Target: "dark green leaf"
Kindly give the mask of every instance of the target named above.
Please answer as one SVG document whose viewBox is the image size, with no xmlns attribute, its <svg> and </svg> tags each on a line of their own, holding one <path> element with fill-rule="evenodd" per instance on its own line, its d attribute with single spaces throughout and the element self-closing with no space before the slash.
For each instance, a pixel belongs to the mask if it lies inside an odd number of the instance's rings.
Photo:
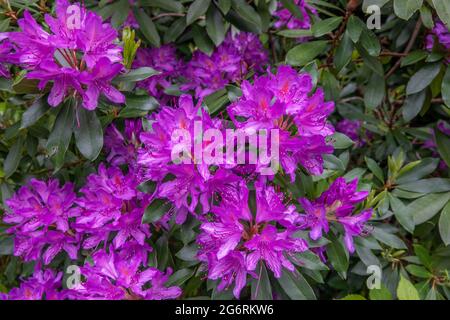
<svg viewBox="0 0 450 320">
<path fill-rule="evenodd" d="M 423 0 L 394 0 L 394 11 L 396 15 L 402 19 L 407 20 L 409 20 L 416 11 L 422 6 Z"/>
<path fill-rule="evenodd" d="M 38 99 L 23 113 L 22 118 L 21 125 L 20 129 L 26 128 L 32 125 L 42 117 L 50 108 L 50 107 L 47 102 L 43 99 Z"/>
<path fill-rule="evenodd" d="M 96 114 L 95 110 L 91 111 L 87 110 L 84 108 L 80 108 L 77 115 L 78 123 L 74 127 L 75 141 L 78 149 L 84 157 L 92 161 L 97 158 L 103 146 L 103 132 L 101 124 Z"/>
<path fill-rule="evenodd" d="M 135 69 L 131 70 L 125 74 L 119 76 L 115 78 L 115 81 L 130 82 L 136 82 L 144 80 L 152 76 L 159 74 L 160 72 L 150 67 L 142 67 Z"/>
<path fill-rule="evenodd" d="M 9 151 L 4 162 L 3 167 L 5 178 L 7 178 L 11 176 L 17 169 L 19 164 L 22 157 L 22 150 L 24 142 L 24 140 L 23 136 L 19 136 L 19 137 L 15 142 Z"/>
<path fill-rule="evenodd" d="M 291 65 L 296 66 L 301 66 L 305 65 L 311 61 L 317 56 L 322 53 L 324 53 L 325 49 L 327 46 L 327 41 L 309 41 L 311 42 L 306 42 L 299 45 L 289 50 L 286 56 L 286 62 Z"/>
<path fill-rule="evenodd" d="M 442 211 L 439 221 L 439 231 L 442 239 L 445 245 L 449 245 L 450 243 L 450 203 L 449 201 Z"/>
<path fill-rule="evenodd" d="M 134 14 L 142 32 L 147 40 L 155 47 L 159 47 L 161 43 L 160 38 L 160 37 L 152 20 L 144 11 L 136 8 L 134 8 Z"/>
<path fill-rule="evenodd" d="M 173 207 L 167 199 L 154 199 L 146 209 L 142 219 L 142 223 L 144 224 L 157 222 L 157 221 Z"/>
<path fill-rule="evenodd" d="M 406 92 L 409 95 L 420 92 L 421 91 L 431 84 L 433 80 L 439 73 L 441 67 L 441 63 L 433 63 L 431 64 L 427 64 L 412 76 L 408 82 Z"/>
<path fill-rule="evenodd" d="M 312 30 L 313 34 L 315 37 L 319 37 L 328 33 L 332 31 L 338 27 L 342 21 L 342 17 L 331 17 L 317 22 L 312 25 Z"/>
<path fill-rule="evenodd" d="M 205 14 L 210 4 L 210 0 L 195 0 L 190 6 L 187 13 L 186 18 L 186 24 L 189 25 L 191 24 L 197 19 L 201 16 Z"/>
<path fill-rule="evenodd" d="M 278 280 L 279 283 L 288 296 L 293 300 L 316 300 L 316 298 L 313 290 L 309 284 L 306 280 L 300 273 L 296 272 L 296 273 L 284 271 L 282 275 Z"/>
</svg>

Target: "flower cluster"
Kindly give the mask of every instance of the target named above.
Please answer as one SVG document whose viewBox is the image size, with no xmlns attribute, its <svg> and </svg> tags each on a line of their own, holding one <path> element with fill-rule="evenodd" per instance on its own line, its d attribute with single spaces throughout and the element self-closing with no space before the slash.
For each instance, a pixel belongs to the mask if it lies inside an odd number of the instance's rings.
<svg viewBox="0 0 450 320">
<path fill-rule="evenodd" d="M 311 26 L 311 19 L 309 14 L 313 14 L 317 15 L 316 9 L 307 4 L 305 0 L 294 0 L 295 6 L 296 4 L 302 15 L 302 18 L 294 17 L 293 14 L 280 3 L 278 10 L 274 12 L 274 16 L 279 19 L 274 23 L 275 28 L 280 28 L 285 27 L 289 29 L 309 29 Z"/>
<path fill-rule="evenodd" d="M 426 36 L 425 41 L 425 46 L 427 50 L 431 51 L 435 45 L 438 45 L 443 47 L 446 51 L 450 50 L 450 33 L 447 27 L 441 20 L 437 19 L 436 18 L 435 24 L 433 28 L 430 33 Z"/>
<path fill-rule="evenodd" d="M 111 84 L 111 80 L 123 70 L 121 53 L 122 49 L 114 43 L 118 33 L 109 24 L 103 23 L 100 16 L 77 4 L 71 4 L 66 0 L 56 0 L 56 18 L 46 13 L 44 22 L 50 27 L 50 32 L 43 29 L 28 11 L 24 11 L 24 18 L 18 20 L 18 24 L 21 30 L 5 34 L 13 44 L 13 51 L 10 55 L 13 60 L 27 71 L 26 78 L 39 80 L 39 89 L 43 90 L 49 82 L 53 82 L 48 101 L 51 106 L 58 106 L 67 96 L 76 95 L 82 98 L 84 108 L 91 110 L 96 108 L 100 94 L 102 94 L 114 103 L 123 103 L 126 98 Z"/>
<path fill-rule="evenodd" d="M 311 229 L 310 234 L 311 239 L 316 240 L 322 237 L 323 232 L 329 233 L 329 222 L 336 222 L 342 226 L 345 232 L 344 239 L 345 244 L 349 252 L 353 253 L 355 249 L 353 242 L 353 237 L 361 235 L 365 227 L 365 222 L 371 218 L 372 214 L 372 209 L 364 210 L 356 215 L 352 214 L 355 209 L 355 205 L 365 199 L 368 195 L 368 191 L 356 191 L 358 182 L 356 179 L 347 184 L 344 178 L 337 178 L 332 184 L 327 191 L 323 192 L 320 197 L 313 201 L 303 198 L 299 200 L 303 207 L 306 214 L 299 219 L 304 225 L 304 227 Z"/>
<path fill-rule="evenodd" d="M 247 273 L 258 279 L 255 270 L 259 262 L 264 261 L 277 278 L 281 277 L 283 267 L 292 272 L 296 270 L 290 259 L 295 260 L 295 253 L 306 251 L 309 247 L 304 239 L 295 238 L 294 233 L 301 228 L 295 222 L 298 216 L 293 205 L 287 206 L 283 203 L 283 196 L 275 191 L 273 187 L 267 186 L 261 181 L 255 181 L 256 197 L 256 211 L 254 215 L 248 205 L 249 197 L 249 190 L 243 180 L 224 196 L 219 206 L 214 206 L 211 210 L 213 217 L 201 225 L 202 232 L 197 239 L 201 249 L 199 253 L 199 259 L 207 263 L 209 269 L 208 278 L 215 280 L 220 279 L 219 290 L 227 288 L 235 281 L 235 286 L 233 292 L 235 297 L 239 298 L 241 291 L 247 282 Z M 277 229 L 277 224 L 282 225 L 282 230 Z"/>
<path fill-rule="evenodd" d="M 278 130 L 279 136 L 279 142 L 280 164 L 285 173 L 291 176 L 291 181 L 295 181 L 295 173 L 299 163 L 313 175 L 322 174 L 323 164 L 322 154 L 333 152 L 333 147 L 327 144 L 326 138 L 335 132 L 333 128 L 327 121 L 327 117 L 334 109 L 334 102 L 325 102 L 323 90 L 319 88 L 311 95 L 312 85 L 312 80 L 309 74 L 299 74 L 292 68 L 288 66 L 280 66 L 275 74 L 255 78 L 253 85 L 246 81 L 242 83 L 243 96 L 228 108 L 228 113 L 236 127 L 249 133 L 259 130 Z"/>
<path fill-rule="evenodd" d="M 164 90 L 170 87 L 176 78 L 180 77 L 184 66 L 182 61 L 177 57 L 175 45 L 164 45 L 158 48 L 142 48 L 138 49 L 135 59 L 133 63 L 133 68 L 146 67 L 152 67 L 160 73 L 158 74 L 139 82 L 138 86 L 147 90 L 149 94 L 157 98 L 162 102 L 167 101 L 167 96 L 164 92 Z"/>
<path fill-rule="evenodd" d="M 56 180 L 51 180 L 47 183 L 32 178 L 28 186 L 23 187 L 6 203 L 9 207 L 3 221 L 11 225 L 7 232 L 14 234 L 14 255 L 22 257 L 26 261 L 37 261 L 35 275 L 23 282 L 20 287 L 11 291 L 9 295 L 1 297 L 7 299 L 90 299 L 108 299 L 112 298 L 129 299 L 164 299 L 175 298 L 182 293 L 178 287 L 165 288 L 164 284 L 171 272 L 164 274 L 154 268 L 148 268 L 148 254 L 153 250 L 146 241 L 150 236 L 150 225 L 141 223 L 145 208 L 149 202 L 149 196 L 138 191 L 134 173 L 124 174 L 119 168 L 100 165 L 98 173 L 88 176 L 85 186 L 80 189 L 82 195 L 77 197 L 70 182 L 61 188 Z M 71 290 L 58 292 L 55 288 L 61 289 L 62 284 L 61 273 L 55 274 L 49 269 L 42 269 L 41 261 L 46 265 L 50 264 L 58 253 L 65 251 L 71 260 L 76 261 L 87 252 L 91 253 L 95 263 L 92 267 L 88 261 L 82 269 L 82 275 L 87 279 Z M 153 286 L 149 289 L 138 288 L 137 280 L 142 287 L 149 282 Z M 99 248 L 109 246 L 109 252 Z"/>
<path fill-rule="evenodd" d="M 194 90 L 196 97 L 203 97 L 223 88 L 228 84 L 244 79 L 250 69 L 258 70 L 262 70 L 267 63 L 267 54 L 264 50 L 261 43 L 256 35 L 242 32 L 234 36 L 230 33 L 221 45 L 216 48 L 210 56 L 200 51 L 195 51 L 191 60 L 187 64 L 184 73 L 187 82 L 181 86 L 181 90 Z"/>
</svg>

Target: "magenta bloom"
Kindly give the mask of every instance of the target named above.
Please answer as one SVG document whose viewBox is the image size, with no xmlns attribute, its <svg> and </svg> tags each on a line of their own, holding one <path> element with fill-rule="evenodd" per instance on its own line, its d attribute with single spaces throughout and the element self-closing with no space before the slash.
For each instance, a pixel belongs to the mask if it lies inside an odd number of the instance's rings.
<svg viewBox="0 0 450 320">
<path fill-rule="evenodd" d="M 14 46 L 14 51 L 11 57 L 28 71 L 27 78 L 39 80 L 39 89 L 43 90 L 49 82 L 54 82 L 48 99 L 49 105 L 56 106 L 62 103 L 65 98 L 73 93 L 82 98 L 84 107 L 91 110 L 96 108 L 99 96 L 101 93 L 111 101 L 117 103 L 124 103 L 125 97 L 110 84 L 111 80 L 120 73 L 123 67 L 120 63 L 122 59 L 121 54 L 122 49 L 114 43 L 118 33 L 108 24 L 104 24 L 100 16 L 78 5 L 72 5 L 66 0 L 57 0 L 56 5 L 56 18 L 45 14 L 45 20 L 51 32 L 45 31 L 36 21 L 28 11 L 24 11 L 24 18 L 18 20 L 20 31 L 7 33 Z"/>
<path fill-rule="evenodd" d="M 9 293 L 4 295 L 0 294 L 0 300 L 59 300 L 63 298 L 63 294 L 61 293 L 63 272 L 57 273 L 48 269 L 46 270 L 36 270 L 32 276 L 20 283 L 20 287 L 11 289 Z"/>
<path fill-rule="evenodd" d="M 148 224 L 140 224 L 145 208 L 149 202 L 149 197 L 136 190 L 138 184 L 133 174 L 124 175 L 120 169 L 115 167 L 107 168 L 101 163 L 98 170 L 98 174 L 92 174 L 88 176 L 86 185 L 80 191 L 84 194 L 76 202 L 82 209 L 82 213 L 77 217 L 74 226 L 77 231 L 84 234 L 83 248 L 88 249 L 94 248 L 102 241 L 106 242 L 109 236 L 113 232 L 117 232 L 116 237 L 113 241 L 116 248 L 120 248 L 128 241 L 135 241 L 143 247 L 145 238 L 150 236 Z"/>
<path fill-rule="evenodd" d="M 430 34 L 427 35 L 425 39 L 425 46 L 427 50 L 431 51 L 436 43 L 436 39 L 437 40 L 437 44 L 442 46 L 444 49 L 449 50 L 450 48 L 450 33 L 448 29 L 444 23 L 440 20 L 436 18 L 435 23 L 435 24 Z"/>
<path fill-rule="evenodd" d="M 144 80 L 139 82 L 138 86 L 146 89 L 148 93 L 160 100 L 167 101 L 168 97 L 164 92 L 164 90 L 170 87 L 174 83 L 175 79 L 181 75 L 181 71 L 183 68 L 183 62 L 177 57 L 175 45 L 169 44 L 168 45 L 164 45 L 158 48 L 139 48 L 137 52 L 136 57 L 133 63 L 133 68 L 146 67 L 151 67 L 160 72 L 160 73 Z"/>
<path fill-rule="evenodd" d="M 327 233 L 329 230 L 329 222 L 335 222 L 339 223 L 344 227 L 345 233 L 345 243 L 348 250 L 353 254 L 354 248 L 352 237 L 361 235 L 364 230 L 364 223 L 370 219 L 372 215 L 372 209 L 366 210 L 357 215 L 352 215 L 356 204 L 362 202 L 368 195 L 368 191 L 356 191 L 358 183 L 358 179 L 354 179 L 351 183 L 346 183 L 345 178 L 337 178 L 330 186 L 319 198 L 313 201 L 303 198 L 299 200 L 305 211 L 305 215 L 298 221 L 303 221 L 304 226 L 311 229 L 310 234 L 311 239 L 316 240 L 322 237 L 323 232 Z"/>
<path fill-rule="evenodd" d="M 310 29 L 312 21 L 308 14 L 313 14 L 317 15 L 317 11 L 312 7 L 307 4 L 305 0 L 294 0 L 294 2 L 298 7 L 302 13 L 303 19 L 298 18 L 293 16 L 291 12 L 287 9 L 283 7 L 283 5 L 279 2 L 279 9 L 274 12 L 274 16 L 278 17 L 279 20 L 274 23 L 275 28 L 280 28 L 285 27 L 289 29 Z"/>
<path fill-rule="evenodd" d="M 186 83 L 180 87 L 184 90 L 195 90 L 196 97 L 203 97 L 223 88 L 228 84 L 232 83 L 244 78 L 250 68 L 261 71 L 267 63 L 267 54 L 258 38 L 252 34 L 242 32 L 233 37 L 230 33 L 223 43 L 209 56 L 204 53 L 199 51 L 195 51 L 191 60 L 187 65 L 184 75 L 186 79 Z"/>
<path fill-rule="evenodd" d="M 199 259 L 207 263 L 209 267 L 208 278 L 213 279 L 223 279 L 218 289 L 223 289 L 235 282 L 234 294 L 237 299 L 242 289 L 245 285 L 247 272 L 256 277 L 254 271 L 259 261 L 264 261 L 277 278 L 281 277 L 283 267 L 293 272 L 295 268 L 288 258 L 294 253 L 307 250 L 307 243 L 302 239 L 292 237 L 293 233 L 299 228 L 292 217 L 294 208 L 285 206 L 282 201 L 283 196 L 275 192 L 274 187 L 267 187 L 259 180 L 255 184 L 256 194 L 256 217 L 252 216 L 248 203 L 249 192 L 244 182 L 238 185 L 236 190 L 228 197 L 224 197 L 219 205 L 212 208 L 213 220 L 203 222 L 201 226 L 202 233 L 198 236 L 198 242 L 201 247 L 199 254 Z M 279 231 L 276 226 L 277 223 L 284 227 Z"/>
<path fill-rule="evenodd" d="M 140 135 L 143 131 L 142 126 L 142 120 L 138 119 L 126 119 L 123 133 L 120 132 L 114 124 L 109 125 L 105 133 L 105 143 L 104 141 L 105 148 L 108 154 L 107 160 L 110 164 L 115 166 L 124 164 L 128 164 L 130 170 L 131 169 L 138 170 L 136 163 L 137 151 L 141 144 L 140 139 Z"/>
<path fill-rule="evenodd" d="M 333 147 L 327 144 L 325 138 L 334 132 L 333 127 L 327 122 L 327 118 L 334 108 L 334 103 L 324 101 L 323 91 L 319 89 L 311 96 L 312 82 L 311 77 L 307 74 L 299 74 L 292 68 L 288 66 L 279 66 L 276 74 L 255 78 L 253 85 L 246 81 L 242 83 L 243 96 L 228 108 L 228 113 L 236 127 L 248 133 L 253 133 L 259 130 L 267 130 L 271 135 L 270 130 L 278 130 L 279 136 L 279 150 L 281 166 L 285 172 L 291 176 L 291 180 L 295 181 L 295 172 L 299 164 L 306 168 L 311 174 L 322 174 L 323 164 L 322 154 L 333 152 Z"/>
<path fill-rule="evenodd" d="M 7 38 L 8 37 L 0 35 L 0 77 L 10 78 L 10 74 L 8 68 L 5 64 L 14 63 L 16 62 L 12 55 L 13 47 L 13 45 L 8 41 L 10 40 L 3 40 Z"/>
<path fill-rule="evenodd" d="M 4 222 L 12 225 L 7 231 L 15 235 L 14 255 L 23 257 L 26 261 L 39 259 L 44 251 L 43 256 L 45 265 L 50 263 L 54 256 L 62 250 L 66 251 L 73 260 L 77 257 L 77 238 L 73 235 L 70 225 L 70 219 L 79 216 L 80 212 L 79 208 L 73 206 L 76 199 L 72 184 L 68 183 L 60 188 L 57 180 L 51 180 L 47 183 L 34 179 L 32 179 L 27 186 L 22 187 L 6 202 L 10 209 L 6 213 L 3 219 Z"/>
<path fill-rule="evenodd" d="M 148 268 L 144 269 L 141 261 L 135 257 L 125 259 L 114 252 L 107 253 L 106 251 L 100 250 L 93 254 L 92 258 L 94 265 L 87 263 L 81 268 L 81 272 L 86 280 L 70 290 L 68 294 L 69 299 L 92 300 L 133 300 L 144 299 L 151 300 L 174 299 L 182 294 L 180 287 L 167 287 L 164 285 L 172 271 L 169 268 L 166 275 L 160 271 L 154 268 Z M 146 288 L 149 283 L 151 288 Z"/>
</svg>

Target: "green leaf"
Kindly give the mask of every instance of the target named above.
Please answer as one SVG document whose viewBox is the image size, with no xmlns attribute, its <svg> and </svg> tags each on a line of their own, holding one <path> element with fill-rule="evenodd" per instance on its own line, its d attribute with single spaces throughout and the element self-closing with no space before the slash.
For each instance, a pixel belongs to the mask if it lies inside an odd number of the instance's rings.
<svg viewBox="0 0 450 320">
<path fill-rule="evenodd" d="M 292 262 L 297 265 L 303 268 L 305 268 L 313 270 L 328 270 L 328 268 L 320 259 L 317 255 L 310 251 L 304 251 L 306 252 L 294 253 L 293 256 Z"/>
<path fill-rule="evenodd" d="M 298 19 L 302 20 L 304 19 L 303 14 L 298 5 L 292 0 L 281 0 L 281 2 L 284 8 L 288 9 L 291 14 Z"/>
<path fill-rule="evenodd" d="M 309 284 L 303 276 L 298 272 L 293 273 L 286 270 L 284 270 L 281 277 L 278 280 L 279 283 L 288 296 L 293 300 L 316 300 L 316 298 L 313 290 Z"/>
<path fill-rule="evenodd" d="M 406 97 L 404 105 L 402 107 L 402 115 L 405 121 L 409 122 L 410 121 L 416 117 L 420 112 L 425 102 L 426 96 L 426 91 L 424 90 L 417 93 L 409 95 Z"/>
<path fill-rule="evenodd" d="M 441 90 L 441 94 L 444 102 L 446 105 L 450 107 L 450 66 L 447 66 L 445 74 L 442 80 Z"/>
<path fill-rule="evenodd" d="M 370 171 L 382 182 L 384 182 L 384 176 L 383 172 L 381 168 L 373 159 L 366 157 L 365 156 L 365 161 Z"/>
<path fill-rule="evenodd" d="M 409 20 L 416 11 L 420 9 L 421 5 L 422 7 L 423 0 L 394 0 L 394 11 L 396 15 L 402 19 L 407 20 Z"/>
<path fill-rule="evenodd" d="M 430 63 L 432 64 L 427 64 L 418 71 L 412 76 L 408 82 L 406 90 L 407 96 L 421 91 L 427 87 L 439 73 L 441 67 L 441 63 Z"/>
<path fill-rule="evenodd" d="M 400 200 L 391 194 L 389 194 L 389 198 L 391 207 L 397 220 L 408 232 L 412 233 L 414 230 L 415 226 L 413 218 L 411 212 L 405 209 L 406 207 L 401 200 Z"/>
<path fill-rule="evenodd" d="M 371 289 L 369 292 L 370 301 L 371 300 L 392 300 L 392 295 L 388 289 L 383 285 L 381 285 L 380 289 Z"/>
<path fill-rule="evenodd" d="M 125 74 L 119 76 L 115 78 L 115 81 L 130 82 L 136 82 L 144 80 L 152 76 L 159 74 L 160 72 L 150 67 L 141 67 L 139 68 L 130 70 L 130 71 Z"/>
<path fill-rule="evenodd" d="M 342 243 L 337 239 L 332 239 L 332 240 L 326 247 L 327 255 L 334 269 L 339 272 L 344 273 L 347 271 L 349 264 L 349 258 L 347 253 Z"/>
<path fill-rule="evenodd" d="M 362 32 L 362 31 L 366 29 L 366 25 L 357 17 L 355 15 L 351 15 L 348 21 L 347 30 L 351 39 L 354 43 L 358 42 L 359 39 Z"/>
<path fill-rule="evenodd" d="M 46 147 L 49 151 L 51 155 L 54 155 L 55 165 L 55 169 L 58 170 L 61 168 L 64 162 L 65 154 L 69 146 L 73 130 L 74 121 L 75 105 L 74 101 L 70 100 L 70 101 L 59 107 L 60 109 L 55 121 L 53 128 L 51 132 L 47 141 Z"/>
<path fill-rule="evenodd" d="M 360 295 L 356 294 L 350 294 L 338 300 L 354 300 L 352 301 L 361 300 L 367 300 L 366 298 Z"/>
<path fill-rule="evenodd" d="M 334 148 L 337 149 L 346 149 L 353 145 L 354 145 L 355 142 L 349 138 L 349 137 L 344 134 L 339 132 L 335 132 L 334 134 L 330 136 L 330 139 L 333 143 Z"/>
<path fill-rule="evenodd" d="M 78 115 L 78 119 L 79 123 L 74 125 L 74 132 L 76 145 L 78 149 L 84 157 L 92 161 L 97 158 L 103 146 L 103 132 L 101 124 L 96 114 L 95 110 L 90 111 L 83 108 L 77 109 Z"/>
<path fill-rule="evenodd" d="M 380 54 L 381 48 L 378 38 L 375 34 L 375 33 L 370 30 L 366 28 L 364 29 L 360 37 L 360 43 L 367 51 L 371 56 L 377 56 Z"/>
<path fill-rule="evenodd" d="M 422 50 L 415 50 L 417 51 L 410 52 L 407 56 L 402 58 L 401 61 L 401 67 L 402 67 L 414 64 L 423 60 L 428 56 L 428 53 Z"/>
<path fill-rule="evenodd" d="M 121 0 L 116 3 L 113 4 L 114 8 L 114 12 L 111 18 L 111 23 L 113 27 L 117 29 L 122 25 L 123 25 L 127 18 L 129 13 L 130 7 L 129 2 L 126 0 Z"/>
<path fill-rule="evenodd" d="M 440 235 L 445 245 L 449 245 L 450 243 L 450 203 L 449 201 L 442 211 L 440 216 L 439 223 L 439 229 Z"/>
<path fill-rule="evenodd" d="M 29 127 L 38 121 L 50 108 L 50 107 L 47 102 L 43 99 L 38 99 L 34 101 L 34 102 L 23 114 L 20 129 L 21 129 Z"/>
<path fill-rule="evenodd" d="M 223 42 L 227 29 L 220 13 L 218 9 L 217 10 L 215 6 L 211 6 L 206 14 L 206 30 L 208 35 L 217 47 Z"/>
<path fill-rule="evenodd" d="M 186 18 L 186 24 L 189 25 L 191 24 L 197 19 L 201 16 L 205 14 L 209 6 L 211 1 L 209 0 L 195 0 L 190 6 L 187 13 Z"/>
<path fill-rule="evenodd" d="M 253 30 L 243 30 L 246 31 L 250 31 L 254 30 L 255 33 L 261 33 L 262 29 L 262 23 L 261 19 L 259 15 L 256 11 L 251 5 L 247 4 L 245 0 L 232 0 L 232 8 L 235 10 L 231 10 L 227 15 L 233 13 L 240 18 L 239 19 L 244 21 L 244 25 L 249 26 Z"/>
<path fill-rule="evenodd" d="M 400 238 L 393 234 L 389 233 L 382 229 L 377 227 L 374 227 L 371 234 L 378 240 L 383 243 L 393 248 L 400 249 L 405 249 L 407 248 L 403 241 Z"/>
<path fill-rule="evenodd" d="M 333 61 L 335 65 L 338 72 L 341 70 L 351 61 L 353 49 L 353 44 L 350 38 L 348 30 L 344 33 L 344 34 L 336 50 Z"/>
<path fill-rule="evenodd" d="M 187 26 L 184 17 L 181 17 L 173 22 L 169 28 L 164 35 L 164 41 L 165 43 L 169 43 L 173 42 L 183 33 Z"/>
<path fill-rule="evenodd" d="M 434 27 L 433 14 L 429 7 L 427 5 L 423 5 L 420 9 L 420 14 L 422 21 L 424 25 L 427 29 L 431 29 Z"/>
<path fill-rule="evenodd" d="M 377 74 L 378 73 L 373 73 L 370 78 L 365 90 L 364 97 L 364 102 L 366 106 L 369 110 L 372 110 L 379 106 L 383 100 L 385 95 L 385 84 L 384 77 Z"/>
<path fill-rule="evenodd" d="M 405 210 L 410 210 L 411 214 L 412 213 L 415 225 L 418 225 L 427 221 L 435 216 L 444 206 L 450 199 L 450 192 L 446 193 L 435 193 L 429 194 L 414 201 L 407 206 Z"/>
<path fill-rule="evenodd" d="M 177 271 L 171 275 L 165 284 L 166 287 L 175 286 L 180 286 L 183 284 L 188 280 L 194 275 L 194 270 L 186 268 Z"/>
<path fill-rule="evenodd" d="M 371 56 L 366 50 L 366 49 L 359 44 L 355 44 L 355 46 L 363 59 L 364 62 L 367 66 L 369 68 L 373 71 L 379 75 L 384 77 L 384 70 L 382 65 L 379 60 L 375 57 Z"/>
<path fill-rule="evenodd" d="M 427 279 L 428 278 L 432 277 L 433 275 L 423 267 L 421 266 L 410 264 L 406 266 L 406 270 L 411 274 L 416 277 L 423 278 Z"/>
<path fill-rule="evenodd" d="M 24 142 L 24 140 L 23 136 L 19 136 L 19 138 L 18 138 L 10 149 L 7 155 L 3 165 L 4 174 L 5 178 L 7 178 L 11 176 L 17 169 L 19 164 L 22 157 L 22 150 Z"/>
<path fill-rule="evenodd" d="M 119 112 L 119 117 L 126 118 L 131 118 L 144 116 L 148 114 L 150 110 L 155 110 L 159 105 L 158 101 L 153 97 L 145 95 L 134 95 L 128 94 L 130 95 L 126 95 L 126 107 L 122 109 L 120 113 Z"/>
<path fill-rule="evenodd" d="M 284 30 L 278 31 L 277 34 L 288 38 L 294 38 L 307 37 L 312 36 L 312 31 L 309 29 L 286 29 Z"/>
<path fill-rule="evenodd" d="M 439 159 L 429 158 L 424 158 L 418 162 L 415 166 L 413 166 L 411 170 L 404 171 L 403 168 L 396 179 L 396 184 L 402 184 L 415 181 L 424 177 L 430 174 L 435 171 L 439 163 Z"/>
<path fill-rule="evenodd" d="M 197 47 L 202 51 L 209 55 L 213 52 L 214 48 L 214 44 L 213 43 L 209 38 L 204 28 L 199 27 L 198 25 L 194 25 L 192 28 L 193 35 L 194 41 Z"/>
<path fill-rule="evenodd" d="M 312 30 L 313 34 L 315 37 L 319 37 L 328 33 L 332 31 L 338 27 L 342 21 L 342 17 L 331 17 L 317 22 L 312 25 Z"/>
<path fill-rule="evenodd" d="M 406 279 L 400 273 L 400 280 L 397 289 L 397 295 L 399 300 L 420 300 L 419 294 L 418 293 L 416 289 L 412 283 Z"/>
<path fill-rule="evenodd" d="M 450 179 L 440 178 L 430 178 L 428 179 L 424 179 L 399 185 L 396 187 L 404 190 L 409 191 L 421 193 L 434 193 L 450 191 Z"/>
<path fill-rule="evenodd" d="M 157 198 L 159 199 L 154 199 L 145 210 L 145 212 L 142 219 L 142 223 L 145 224 L 150 223 L 154 223 L 160 220 L 161 217 L 169 211 L 172 207 L 173 206 L 169 203 L 167 199 L 161 199 Z"/>
<path fill-rule="evenodd" d="M 440 155 L 447 165 L 448 166 L 450 166 L 450 137 L 447 136 L 443 133 L 437 128 L 434 131 L 438 151 Z"/>
<path fill-rule="evenodd" d="M 160 37 L 152 20 L 143 10 L 140 10 L 134 7 L 133 11 L 136 19 L 140 27 L 141 32 L 143 33 L 145 37 L 153 46 L 158 47 L 160 46 L 161 42 Z"/>
<path fill-rule="evenodd" d="M 180 13 L 183 12 L 184 7 L 183 6 L 181 1 L 173 0 L 140 0 L 139 2 L 141 6 L 149 6 L 163 9 L 170 12 Z"/>
<path fill-rule="evenodd" d="M 436 0 L 432 0 L 432 2 L 440 19 L 446 24 L 447 28 L 450 28 L 450 3 L 447 1 Z"/>
<path fill-rule="evenodd" d="M 258 279 L 252 279 L 251 286 L 251 296 L 253 300 L 272 300 L 273 298 L 271 286 L 267 271 L 264 263 L 260 262 L 257 267 L 255 271 L 259 276 Z"/>
<path fill-rule="evenodd" d="M 196 243 L 192 243 L 192 244 L 184 246 L 181 250 L 176 253 L 176 257 L 184 261 L 197 261 L 197 258 L 198 246 Z"/>
<path fill-rule="evenodd" d="M 286 56 L 286 62 L 291 65 L 296 66 L 301 66 L 305 65 L 311 61 L 320 54 L 324 52 L 327 45 L 327 41 L 309 41 L 311 42 L 306 42 L 299 45 L 289 50 Z"/>
</svg>

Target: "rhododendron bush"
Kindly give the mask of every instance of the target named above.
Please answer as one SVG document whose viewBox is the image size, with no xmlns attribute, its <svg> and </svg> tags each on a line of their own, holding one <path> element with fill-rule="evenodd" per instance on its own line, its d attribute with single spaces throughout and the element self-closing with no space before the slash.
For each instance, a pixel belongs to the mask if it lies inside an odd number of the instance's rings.
<svg viewBox="0 0 450 320">
<path fill-rule="evenodd" d="M 450 95 L 450 6 L 447 1 L 347 0 L 202 0 L 18 1 L 1 1 L 0 22 L 0 300 L 33 299 L 324 299 L 450 299 Z"/>
</svg>

